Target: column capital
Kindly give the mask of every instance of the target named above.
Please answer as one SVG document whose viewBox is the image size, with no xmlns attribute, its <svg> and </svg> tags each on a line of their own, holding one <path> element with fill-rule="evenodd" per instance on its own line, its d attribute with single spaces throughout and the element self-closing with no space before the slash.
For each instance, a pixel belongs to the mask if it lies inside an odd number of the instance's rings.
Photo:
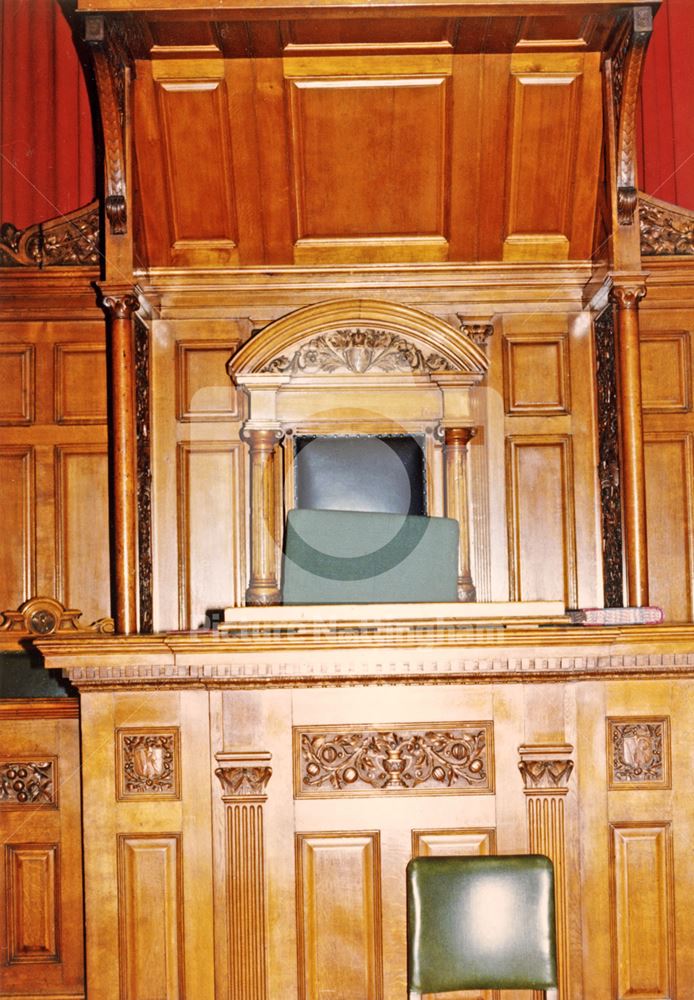
<svg viewBox="0 0 694 1000">
<path fill-rule="evenodd" d="M 491 318 L 474 316 L 466 318 L 463 313 L 456 314 L 460 324 L 461 332 L 478 346 L 486 350 L 488 341 L 494 333 L 494 327 Z"/>
<path fill-rule="evenodd" d="M 99 286 L 102 295 L 101 304 L 109 319 L 130 320 L 140 307 L 140 300 L 132 287 Z"/>
<path fill-rule="evenodd" d="M 250 450 L 254 452 L 261 451 L 273 451 L 285 434 L 282 429 L 278 427 L 255 427 L 246 425 L 241 428 L 240 435 L 241 439 L 248 445 Z"/>
<path fill-rule="evenodd" d="M 465 448 L 477 433 L 477 427 L 441 427 L 441 433 L 446 447 L 458 447 Z"/>
<path fill-rule="evenodd" d="M 620 309 L 627 310 L 636 310 L 640 301 L 645 297 L 647 291 L 645 283 L 631 283 L 629 284 L 621 284 L 613 286 L 610 293 L 612 300 L 617 304 Z"/>
<path fill-rule="evenodd" d="M 533 745 L 523 745 L 518 748 L 520 759 L 518 766 L 524 782 L 526 794 L 565 794 L 568 789 L 568 782 L 574 767 L 572 756 L 574 748 L 568 744 L 535 744 Z"/>
</svg>

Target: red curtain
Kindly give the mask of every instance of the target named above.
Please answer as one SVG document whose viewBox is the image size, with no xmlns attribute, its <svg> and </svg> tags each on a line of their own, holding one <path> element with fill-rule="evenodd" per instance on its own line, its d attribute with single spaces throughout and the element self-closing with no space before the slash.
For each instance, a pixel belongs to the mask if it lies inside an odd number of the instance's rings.
<svg viewBox="0 0 694 1000">
<path fill-rule="evenodd" d="M 0 222 L 11 222 L 19 229 L 73 210 L 93 199 L 95 192 L 94 142 L 92 121 L 83 72 L 76 53 L 69 25 L 57 0 L 0 0 L 0 55 L 2 74 L 0 101 Z"/>
<path fill-rule="evenodd" d="M 663 200 L 694 210 L 694 59 L 691 54 L 694 37 L 694 0 L 664 0 L 654 22 L 654 29 L 645 62 L 641 108 L 641 138 L 639 186 L 648 193 Z"/>
</svg>

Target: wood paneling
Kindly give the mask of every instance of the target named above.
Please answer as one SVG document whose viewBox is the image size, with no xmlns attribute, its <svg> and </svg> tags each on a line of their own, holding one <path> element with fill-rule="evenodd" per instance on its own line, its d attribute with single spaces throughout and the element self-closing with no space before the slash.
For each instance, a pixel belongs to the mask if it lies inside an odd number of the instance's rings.
<svg viewBox="0 0 694 1000">
<path fill-rule="evenodd" d="M 59 446 L 55 451 L 56 510 L 57 596 L 64 605 L 81 609 L 88 620 L 97 619 L 101 610 L 109 607 L 109 530 L 107 456 L 105 446 L 96 444 Z"/>
<path fill-rule="evenodd" d="M 177 455 L 178 476 L 179 603 L 180 628 L 195 628 L 205 621 L 207 610 L 240 603 L 245 590 L 245 546 L 242 513 L 245 501 L 242 442 L 195 441 L 179 443 Z"/>
<path fill-rule="evenodd" d="M 7 872 L 6 903 L 8 930 L 7 960 L 10 964 L 23 963 L 59 962 L 59 905 L 58 845 L 10 844 L 5 847 Z"/>
<path fill-rule="evenodd" d="M 568 607 L 575 607 L 577 598 L 576 539 L 571 437 L 566 436 L 518 436 L 507 438 L 507 497 L 510 574 L 510 592 L 513 600 L 564 600 Z"/>
<path fill-rule="evenodd" d="M 106 381 L 106 358 L 103 344 L 75 343 L 55 344 L 54 383 L 54 420 L 60 424 L 80 424 L 105 423 L 107 416 Z"/>
<path fill-rule="evenodd" d="M 692 376 L 691 353 L 691 334 L 687 331 L 644 332 L 641 337 L 641 363 L 643 412 L 664 413 L 683 413 L 691 410 L 691 388 Z"/>
<path fill-rule="evenodd" d="M 504 389 L 506 414 L 567 414 L 571 408 L 569 370 L 568 339 L 564 336 L 540 336 L 516 334 L 507 334 L 504 338 Z"/>
<path fill-rule="evenodd" d="M 215 341 L 178 341 L 176 345 L 176 415 L 178 420 L 185 422 L 231 420 L 239 419 L 239 398 L 226 371 L 226 363 L 238 344 Z"/>
<path fill-rule="evenodd" d="M 412 830 L 412 857 L 450 855 L 460 856 L 477 855 L 490 855 L 496 853 L 496 831 L 492 829 L 459 829 L 455 830 Z"/>
<path fill-rule="evenodd" d="M 18 343 L 0 344 L 0 384 L 4 388 L 0 397 L 0 425 L 26 425 L 32 422 L 34 414 L 34 398 L 35 354 L 33 345 Z"/>
<path fill-rule="evenodd" d="M 694 612 L 694 523 L 692 506 L 694 499 L 694 463 L 693 440 L 690 433 L 649 432 L 645 438 L 647 520 L 649 555 L 650 601 L 664 609 L 665 617 L 670 621 L 688 620 Z"/>
<path fill-rule="evenodd" d="M 2 487 L 0 494 L 0 520 L 2 524 L 0 547 L 0 576 L 5 582 L 3 590 L 6 600 L 5 607 L 15 607 L 32 594 L 35 571 L 35 484 L 34 450 L 31 446 L 8 446 L 0 448 L 0 480 Z"/>
<path fill-rule="evenodd" d="M 613 970 L 614 996 L 619 1000 L 630 998 L 666 999 L 676 996 L 674 973 L 674 950 L 673 881 L 671 831 L 669 823 L 634 823 L 611 824 L 612 903 L 613 929 L 616 951 Z"/>
<path fill-rule="evenodd" d="M 297 834 L 297 889 L 299 952 L 299 997 L 303 1000 L 322 1000 L 332 994 L 344 1000 L 381 1000 L 383 993 L 381 957 L 380 842 L 378 833 L 335 832 L 330 834 Z"/>
<path fill-rule="evenodd" d="M 169 1000 L 182 1000 L 184 995 L 183 972 L 183 922 L 180 835 L 120 834 L 119 839 L 119 922 L 123 1000 L 154 1000 L 165 997 Z"/>
</svg>

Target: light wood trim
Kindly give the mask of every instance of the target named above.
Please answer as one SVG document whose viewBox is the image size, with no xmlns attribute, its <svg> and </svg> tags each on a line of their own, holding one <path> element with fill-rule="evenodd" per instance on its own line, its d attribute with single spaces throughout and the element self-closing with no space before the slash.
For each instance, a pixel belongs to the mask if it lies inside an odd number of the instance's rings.
<svg viewBox="0 0 694 1000">
<path fill-rule="evenodd" d="M 61 719 L 79 719 L 79 699 L 73 697 L 57 698 L 21 698 L 0 700 L 0 720 Z"/>
</svg>

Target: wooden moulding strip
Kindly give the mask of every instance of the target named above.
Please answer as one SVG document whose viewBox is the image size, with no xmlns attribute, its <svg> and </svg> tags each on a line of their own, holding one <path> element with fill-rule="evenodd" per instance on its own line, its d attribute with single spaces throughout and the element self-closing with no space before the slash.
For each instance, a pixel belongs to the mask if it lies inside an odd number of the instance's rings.
<svg viewBox="0 0 694 1000">
<path fill-rule="evenodd" d="M 53 698 L 13 698 L 0 700 L 0 720 L 45 719 L 79 719 L 79 699 L 74 697 L 55 697 Z"/>
</svg>

